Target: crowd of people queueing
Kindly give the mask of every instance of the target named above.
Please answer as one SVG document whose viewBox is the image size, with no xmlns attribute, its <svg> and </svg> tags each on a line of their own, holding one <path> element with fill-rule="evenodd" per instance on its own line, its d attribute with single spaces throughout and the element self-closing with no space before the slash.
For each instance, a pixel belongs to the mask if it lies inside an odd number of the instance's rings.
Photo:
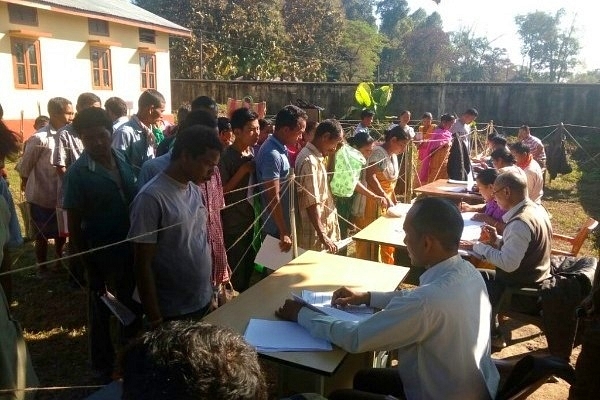
<svg viewBox="0 0 600 400">
<path fill-rule="evenodd" d="M 107 381 L 112 376 L 115 360 L 109 313 L 102 300 L 110 291 L 137 316 L 133 323 L 119 328 L 119 346 L 136 339 L 144 328 L 152 330 L 169 322 L 201 318 L 215 307 L 215 293 L 228 281 L 241 292 L 249 287 L 255 266 L 256 242 L 268 234 L 278 239 L 281 251 L 289 251 L 292 244 L 288 196 L 296 196 L 298 217 L 297 238 L 300 248 L 338 252 L 338 241 L 347 236 L 350 225 L 362 229 L 377 218 L 384 209 L 397 203 L 394 189 L 400 173 L 398 158 L 413 140 L 419 146 L 419 178 L 427 181 L 444 169 L 448 178 L 463 180 L 477 168 L 477 184 L 486 204 L 459 207 L 479 212 L 474 217 L 489 224 L 488 237 L 472 247 L 501 269 L 497 274 L 480 274 L 457 255 L 462 224 L 457 208 L 440 199 L 419 200 L 407 216 L 404 227 L 409 255 L 413 263 L 429 269 L 421 278 L 422 288 L 386 294 L 356 293 L 345 288 L 334 293 L 334 300 L 341 305 L 366 303 L 384 309 L 366 323 L 351 326 L 317 316 L 290 301 L 276 312 L 283 318 L 296 320 L 318 337 L 324 337 L 350 351 L 364 351 L 381 347 L 409 345 L 399 375 L 390 381 L 398 390 L 387 393 L 410 398 L 436 398 L 443 393 L 457 399 L 467 392 L 493 397 L 499 378 L 491 362 L 489 336 L 497 333 L 492 310 L 507 282 L 538 282 L 546 277 L 551 229 L 527 173 L 535 158 L 544 161 L 526 127 L 520 128 L 520 142 L 507 149 L 501 137 L 489 136 L 489 156 L 483 153 L 474 165 L 469 154 L 470 125 L 478 115 L 476 109 L 469 109 L 458 119 L 448 113 L 441 116 L 438 127 L 427 112 L 417 133 L 409 126 L 410 112 L 402 111 L 399 121 L 388 128 L 379 142 L 368 132 L 374 113 L 364 109 L 357 129 L 346 138 L 339 122 L 330 118 L 319 123 L 309 121 L 306 112 L 293 104 L 278 111 L 273 121 L 261 120 L 254 111 L 240 107 L 227 119 L 218 117 L 218 105 L 208 96 L 200 96 L 178 111 L 177 126 L 164 123 L 165 98 L 156 90 L 147 90 L 139 97 L 137 113 L 128 118 L 125 102 L 117 97 L 106 100 L 103 110 L 100 99 L 91 92 L 80 95 L 74 111 L 70 101 L 57 96 L 48 102 L 49 120 L 25 143 L 23 155 L 17 167 L 30 208 L 41 278 L 46 272 L 47 239 L 54 239 L 56 258 L 60 260 L 65 239 L 59 230 L 57 209 L 66 212 L 70 254 L 80 255 L 70 267 L 72 277 L 79 283 L 88 282 L 90 353 L 92 368 Z M 424 346 L 434 353 L 454 346 L 476 355 L 451 374 L 455 390 L 434 381 L 443 366 L 419 362 L 414 347 Z M 432 321 L 422 322 L 424 303 L 429 304 L 428 315 L 441 315 L 448 324 L 440 336 L 424 337 L 440 328 Z M 381 262 L 394 264 L 393 250 L 381 247 Z M 435 286 L 451 283 L 457 285 L 446 298 Z M 449 332 L 462 331 L 462 342 L 451 343 Z M 294 169 L 296 192 L 290 193 L 289 172 Z M 396 337 L 396 324 L 413 327 Z M 357 246 L 356 256 L 366 258 L 365 250 Z M 498 242 L 496 233 L 504 232 L 504 243 Z M 445 148 L 443 159 L 432 155 Z M 491 320 L 488 331 L 479 324 Z M 446 305 L 461 303 L 460 311 Z M 523 239 L 525 231 L 534 233 L 528 240 Z M 369 375 L 368 379 L 389 379 Z"/>
</svg>

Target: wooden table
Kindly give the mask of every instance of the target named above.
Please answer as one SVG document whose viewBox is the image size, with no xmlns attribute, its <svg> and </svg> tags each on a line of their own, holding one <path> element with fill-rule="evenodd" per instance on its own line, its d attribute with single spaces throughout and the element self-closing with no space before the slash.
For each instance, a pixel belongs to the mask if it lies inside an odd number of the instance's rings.
<svg viewBox="0 0 600 400">
<path fill-rule="evenodd" d="M 405 234 L 403 227 L 404 218 L 382 216 L 360 231 L 353 236 L 353 240 L 361 242 L 366 242 L 369 246 L 369 260 L 376 261 L 379 259 L 379 246 L 383 245 L 405 250 L 406 246 L 404 242 Z"/>
<path fill-rule="evenodd" d="M 397 249 L 406 250 L 406 246 L 404 240 L 406 235 L 403 226 L 405 220 L 405 216 L 411 206 L 407 204 L 403 206 L 403 217 L 396 217 L 382 216 L 373 222 L 353 236 L 353 240 L 367 243 L 369 246 L 369 259 L 377 262 L 379 254 L 379 245 L 391 246 Z M 464 213 L 465 226 L 462 237 L 463 240 L 475 240 L 479 235 L 481 223 L 470 221 L 470 216 L 475 213 Z"/>
<path fill-rule="evenodd" d="M 463 201 L 471 203 L 483 203 L 484 201 L 482 196 L 478 193 L 471 193 L 466 191 L 466 184 L 449 183 L 447 179 L 438 179 L 438 180 L 414 189 L 415 192 L 419 194 L 419 196 L 429 196 L 444 197 L 457 202 Z"/>
<path fill-rule="evenodd" d="M 383 291 L 393 291 L 402 281 L 410 269 L 403 267 L 386 265 L 369 261 L 312 251 L 308 251 L 245 291 L 235 299 L 216 310 L 203 319 L 207 322 L 228 327 L 243 335 L 250 318 L 277 320 L 274 311 L 282 305 L 287 298 L 291 298 L 290 292 L 299 293 L 304 289 L 319 291 L 332 291 L 342 286 L 347 286 L 360 291 L 374 290 Z M 292 367 L 293 381 L 311 380 L 315 384 L 307 389 L 323 393 L 338 387 L 351 387 L 352 377 L 357 368 L 369 367 L 370 355 L 349 355 L 346 351 L 334 346 L 334 350 L 327 352 L 286 352 L 260 353 L 261 357 L 274 361 L 278 364 Z M 304 370 L 302 379 L 297 377 L 302 374 Z"/>
</svg>

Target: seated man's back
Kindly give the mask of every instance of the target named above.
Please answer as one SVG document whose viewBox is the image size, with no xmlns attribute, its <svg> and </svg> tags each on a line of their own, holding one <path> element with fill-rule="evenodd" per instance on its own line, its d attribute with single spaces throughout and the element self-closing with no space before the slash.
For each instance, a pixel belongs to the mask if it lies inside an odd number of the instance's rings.
<svg viewBox="0 0 600 400">
<path fill-rule="evenodd" d="M 408 213 L 404 223 L 405 241 L 412 264 L 427 269 L 420 277 L 420 286 L 414 289 L 384 293 L 374 292 L 358 293 L 344 287 L 334 291 L 333 304 L 338 306 L 366 304 L 383 310 L 362 321 L 348 322 L 318 313 L 289 300 L 276 312 L 283 318 L 296 320 L 314 336 L 328 340 L 348 351 L 355 353 L 369 351 L 398 349 L 398 365 L 396 370 L 378 368 L 365 371 L 362 375 L 378 385 L 361 385 L 361 372 L 355 376 L 353 390 L 410 399 L 482 399 L 495 397 L 499 376 L 490 356 L 490 326 L 491 308 L 483 278 L 473 266 L 458 255 L 458 247 L 464 224 L 457 207 L 444 199 L 431 197 L 416 201 Z"/>
</svg>

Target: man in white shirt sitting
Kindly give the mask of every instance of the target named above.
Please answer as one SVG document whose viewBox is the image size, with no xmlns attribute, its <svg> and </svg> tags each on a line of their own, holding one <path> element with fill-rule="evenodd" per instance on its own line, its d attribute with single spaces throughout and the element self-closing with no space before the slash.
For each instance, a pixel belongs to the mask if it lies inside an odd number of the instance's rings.
<svg viewBox="0 0 600 400">
<path fill-rule="evenodd" d="M 456 206 L 441 198 L 430 197 L 416 201 L 407 215 L 404 224 L 405 242 L 413 265 L 426 268 L 426 272 L 420 277 L 420 287 L 387 293 L 375 292 L 358 293 L 344 287 L 333 292 L 333 303 L 341 307 L 350 304 L 366 304 L 383 310 L 360 322 L 343 321 L 313 311 L 292 300 L 288 300 L 277 312 L 280 317 L 297 322 L 317 337 L 328 340 L 352 353 L 381 350 L 398 349 L 398 368 L 378 368 L 361 371 L 354 378 L 354 389 L 335 391 L 328 399 L 388 399 L 392 396 L 404 399 L 488 399 L 495 398 L 499 377 L 490 355 L 489 321 L 491 308 L 481 274 L 468 262 L 463 260 L 457 253 L 464 222 Z"/>
</svg>

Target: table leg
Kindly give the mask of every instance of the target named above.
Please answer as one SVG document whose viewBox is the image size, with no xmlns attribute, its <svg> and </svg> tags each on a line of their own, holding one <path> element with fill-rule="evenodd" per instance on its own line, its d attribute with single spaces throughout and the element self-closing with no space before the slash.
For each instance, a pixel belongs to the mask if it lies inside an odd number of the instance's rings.
<svg viewBox="0 0 600 400">
<path fill-rule="evenodd" d="M 336 372 L 331 376 L 327 376 L 283 365 L 278 365 L 278 373 L 277 394 L 279 398 L 298 393 L 317 393 L 325 397 L 327 394 L 336 389 L 347 388 L 352 388 L 353 379 L 355 374 L 358 370 L 372 367 L 373 363 L 373 353 L 349 354 Z"/>
</svg>

